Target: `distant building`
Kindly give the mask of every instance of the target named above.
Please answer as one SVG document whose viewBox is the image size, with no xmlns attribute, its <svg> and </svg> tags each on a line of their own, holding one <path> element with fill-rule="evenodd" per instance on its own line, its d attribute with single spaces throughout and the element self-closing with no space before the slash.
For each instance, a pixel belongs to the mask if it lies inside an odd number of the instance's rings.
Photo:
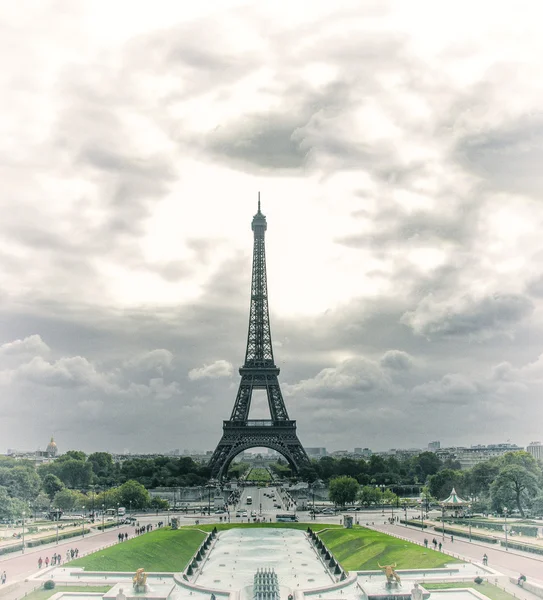
<svg viewBox="0 0 543 600">
<path fill-rule="evenodd" d="M 49 443 L 46 448 L 46 452 L 49 456 L 53 458 L 57 456 L 58 452 L 57 444 L 55 442 L 53 437 L 51 437 L 51 439 Z"/>
<path fill-rule="evenodd" d="M 471 468 L 477 464 L 495 458 L 502 456 L 508 452 L 523 450 L 523 448 L 514 444 L 506 443 L 500 443 L 502 444 L 480 445 L 465 447 L 441 448 L 436 451 L 436 455 L 443 460 L 452 460 L 457 461 L 460 465 L 461 469 L 466 470 Z"/>
<path fill-rule="evenodd" d="M 354 448 L 354 454 L 358 457 L 366 458 L 370 458 L 371 457 L 373 453 L 371 449 L 367 448 Z"/>
<path fill-rule="evenodd" d="M 527 446 L 526 451 L 532 455 L 536 460 L 543 460 L 543 445 L 541 442 L 537 441 L 536 442 L 532 442 Z"/>
<path fill-rule="evenodd" d="M 434 452 L 440 449 L 440 441 L 433 441 L 428 444 L 428 451 L 433 452 Z"/>
<path fill-rule="evenodd" d="M 58 455 L 58 448 L 52 436 L 51 439 L 45 450 L 41 450 L 39 449 L 34 451 L 30 450 L 25 450 L 7 449 L 7 456 L 16 459 L 33 461 L 35 465 L 44 464 L 52 461 Z"/>
<path fill-rule="evenodd" d="M 326 448 L 322 447 L 315 447 L 313 448 L 305 448 L 306 452 L 307 453 L 309 457 L 317 458 L 328 455 Z"/>
<path fill-rule="evenodd" d="M 331 453 L 332 458 L 333 457 L 340 457 L 338 458 L 344 457 L 348 457 L 352 454 L 349 451 L 345 450 L 337 450 Z"/>
</svg>

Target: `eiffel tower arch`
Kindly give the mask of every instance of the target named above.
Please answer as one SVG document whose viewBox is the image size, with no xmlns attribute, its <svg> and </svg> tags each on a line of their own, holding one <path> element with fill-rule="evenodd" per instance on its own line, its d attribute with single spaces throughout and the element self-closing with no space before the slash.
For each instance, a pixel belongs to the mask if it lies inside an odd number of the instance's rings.
<svg viewBox="0 0 543 600">
<path fill-rule="evenodd" d="M 209 463 L 212 477 L 220 479 L 225 475 L 232 460 L 241 452 L 251 447 L 265 447 L 275 450 L 285 457 L 294 472 L 298 472 L 302 466 L 309 466 L 310 461 L 298 438 L 296 431 L 296 421 L 289 418 L 278 380 L 280 369 L 275 365 L 273 352 L 269 317 L 265 249 L 265 232 L 267 228 L 266 216 L 262 215 L 259 196 L 257 214 L 253 217 L 252 226 L 254 238 L 250 311 L 248 337 L 244 364 L 239 370 L 241 380 L 230 419 L 223 422 L 223 434 Z M 248 419 L 252 396 L 254 390 L 266 390 L 270 415 L 270 419 Z"/>
</svg>

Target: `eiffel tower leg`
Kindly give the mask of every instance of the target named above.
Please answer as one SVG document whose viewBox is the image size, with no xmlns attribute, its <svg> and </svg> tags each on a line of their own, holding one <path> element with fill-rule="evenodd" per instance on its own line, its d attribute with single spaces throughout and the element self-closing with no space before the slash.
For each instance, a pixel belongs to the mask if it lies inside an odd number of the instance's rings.
<svg viewBox="0 0 543 600">
<path fill-rule="evenodd" d="M 296 434 L 296 426 L 294 421 L 279 421 L 271 422 L 267 425 L 260 425 L 258 421 L 249 421 L 235 423 L 231 421 L 223 421 L 223 435 L 209 463 L 212 478 L 220 479 L 224 477 L 232 460 L 244 450 L 256 447 L 265 447 L 276 451 L 285 458 L 296 474 L 302 466 L 309 466 L 310 461 Z"/>
</svg>

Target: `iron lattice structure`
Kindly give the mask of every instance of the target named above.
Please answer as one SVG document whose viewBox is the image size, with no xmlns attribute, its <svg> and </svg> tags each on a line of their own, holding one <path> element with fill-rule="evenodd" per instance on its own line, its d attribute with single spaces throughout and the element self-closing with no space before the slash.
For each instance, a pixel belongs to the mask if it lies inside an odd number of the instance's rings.
<svg viewBox="0 0 543 600">
<path fill-rule="evenodd" d="M 266 217 L 261 212 L 259 198 L 257 214 L 253 217 L 252 226 L 254 238 L 250 313 L 247 345 L 244 365 L 239 370 L 241 380 L 230 419 L 223 422 L 223 435 L 209 463 L 212 477 L 220 479 L 226 472 L 232 460 L 241 452 L 249 448 L 265 447 L 275 450 L 284 456 L 294 471 L 298 472 L 302 466 L 311 464 L 309 459 L 297 436 L 296 429 L 296 421 L 289 418 L 278 381 L 280 370 L 275 364 L 274 360 L 269 316 L 265 248 Z M 249 420 L 249 414 L 253 390 L 266 390 L 270 416 L 269 420 Z"/>
</svg>

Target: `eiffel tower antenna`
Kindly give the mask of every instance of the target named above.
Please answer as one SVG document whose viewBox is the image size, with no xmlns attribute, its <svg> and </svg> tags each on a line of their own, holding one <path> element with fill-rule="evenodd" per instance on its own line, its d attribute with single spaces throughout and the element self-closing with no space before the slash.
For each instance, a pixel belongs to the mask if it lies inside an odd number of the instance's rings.
<svg viewBox="0 0 543 600">
<path fill-rule="evenodd" d="M 248 334 L 244 365 L 239 370 L 241 380 L 232 412 L 229 421 L 223 421 L 223 435 L 209 463 L 212 477 L 220 479 L 225 475 L 232 460 L 245 449 L 257 447 L 267 447 L 282 454 L 296 473 L 303 466 L 309 466 L 310 461 L 297 436 L 296 429 L 296 421 L 290 419 L 282 396 L 278 380 L 280 370 L 275 364 L 273 352 L 269 314 L 265 252 L 265 233 L 267 229 L 266 217 L 261 212 L 259 191 L 258 196 L 258 211 L 251 222 L 254 236 L 250 312 Z M 250 420 L 249 416 L 252 394 L 255 389 L 266 390 L 271 419 Z"/>
</svg>

